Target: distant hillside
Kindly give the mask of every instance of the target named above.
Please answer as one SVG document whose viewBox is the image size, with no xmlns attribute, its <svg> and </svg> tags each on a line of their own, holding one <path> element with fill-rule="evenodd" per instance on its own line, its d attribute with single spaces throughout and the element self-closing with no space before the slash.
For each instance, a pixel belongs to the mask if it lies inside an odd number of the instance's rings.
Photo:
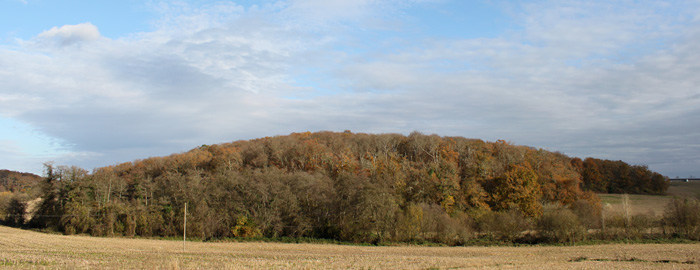
<svg viewBox="0 0 700 270">
<path fill-rule="evenodd" d="M 582 179 L 599 179 L 585 176 L 598 161 L 573 159 L 562 154 L 510 144 L 504 141 L 486 142 L 481 140 L 413 133 L 408 136 L 397 134 L 362 134 L 327 132 L 308 132 L 214 145 L 204 145 L 187 152 L 163 157 L 155 157 L 97 169 L 92 174 L 77 167 L 47 166 L 47 177 L 41 186 L 43 201 L 30 223 L 34 227 L 48 227 L 68 233 L 89 233 L 95 235 L 177 236 L 181 234 L 184 204 L 188 206 L 188 233 L 203 238 L 268 236 L 312 237 L 364 242 L 385 240 L 404 241 L 419 239 L 451 243 L 471 230 L 488 228 L 483 222 L 499 223 L 500 216 L 491 217 L 490 213 L 509 212 L 528 219 L 542 216 L 544 204 L 560 205 L 573 208 L 589 205 L 591 209 L 599 208 L 599 200 L 593 193 L 582 189 L 588 186 Z M 613 178 L 603 178 L 610 187 L 615 173 L 627 173 L 618 166 L 599 166 L 597 172 Z M 647 169 L 627 166 L 652 175 Z"/>
<path fill-rule="evenodd" d="M 27 192 L 39 182 L 43 178 L 39 176 L 31 173 L 26 173 L 7 170 L 0 170 L 0 192 Z"/>
<path fill-rule="evenodd" d="M 572 164 L 581 173 L 583 184 L 582 188 L 596 192 L 611 193 L 619 193 L 660 195 L 666 194 L 670 182 L 668 178 L 658 173 L 649 170 L 648 167 L 641 165 L 630 165 L 622 161 L 618 161 L 604 160 L 592 158 L 587 158 L 584 160 L 576 159 L 572 160 Z"/>
<path fill-rule="evenodd" d="M 41 195 L 37 188 L 43 181 L 42 177 L 29 173 L 25 173 L 7 170 L 0 170 L 0 224 L 12 225 L 15 226 L 22 225 L 27 219 L 28 199 L 31 197 L 35 198 Z"/>
</svg>

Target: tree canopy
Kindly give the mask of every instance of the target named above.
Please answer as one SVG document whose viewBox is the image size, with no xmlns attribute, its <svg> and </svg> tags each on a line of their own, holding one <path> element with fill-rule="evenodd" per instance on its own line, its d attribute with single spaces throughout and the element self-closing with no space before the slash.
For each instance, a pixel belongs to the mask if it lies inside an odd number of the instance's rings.
<svg viewBox="0 0 700 270">
<path fill-rule="evenodd" d="M 658 194 L 664 193 L 668 185 L 666 179 L 642 166 L 631 166 L 621 162 L 571 158 L 562 154 L 511 144 L 504 141 L 490 142 L 459 137 L 443 137 L 415 132 L 407 136 L 396 134 L 355 134 L 348 132 L 306 132 L 214 145 L 203 145 L 189 151 L 164 157 L 155 157 L 99 168 L 91 172 L 75 167 L 46 165 L 47 174 L 40 186 L 42 200 L 29 224 L 36 227 L 47 227 L 67 233 L 86 233 L 97 235 L 175 236 L 181 234 L 184 205 L 188 204 L 187 233 L 203 239 L 230 237 L 311 237 L 363 242 L 390 240 L 432 239 L 436 241 L 454 241 L 474 226 L 468 225 L 492 212 L 514 213 L 529 217 L 540 217 L 544 204 L 554 204 L 569 207 L 582 202 L 599 207 L 599 201 L 591 191 L 606 192 L 628 191 Z"/>
</svg>

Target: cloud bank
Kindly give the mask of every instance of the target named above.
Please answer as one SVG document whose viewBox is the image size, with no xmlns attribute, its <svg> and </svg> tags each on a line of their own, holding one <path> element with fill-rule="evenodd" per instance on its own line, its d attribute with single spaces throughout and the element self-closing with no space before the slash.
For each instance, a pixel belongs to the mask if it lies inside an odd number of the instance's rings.
<svg viewBox="0 0 700 270">
<path fill-rule="evenodd" d="M 197 4 L 156 3 L 151 6 L 161 16 L 154 23 L 154 30 L 112 40 L 100 36 L 98 26 L 87 23 L 55 27 L 12 46 L 0 47 L 0 116 L 25 122 L 48 136 L 59 139 L 68 155 L 56 156 L 57 162 L 90 168 L 182 151 L 201 145 L 310 130 L 325 130 L 385 133 L 414 131 L 492 140 L 501 139 L 581 157 L 592 156 L 643 164 L 672 177 L 700 173 L 700 75 L 700 32 L 698 4 L 690 1 L 666 6 L 653 1 L 625 4 L 602 1 L 561 1 L 493 2 L 514 21 L 510 29 L 491 38 L 449 38 L 413 36 L 410 21 L 428 20 L 406 10 L 445 3 L 430 1 L 332 1 L 294 0 L 244 6 L 228 2 Z"/>
</svg>

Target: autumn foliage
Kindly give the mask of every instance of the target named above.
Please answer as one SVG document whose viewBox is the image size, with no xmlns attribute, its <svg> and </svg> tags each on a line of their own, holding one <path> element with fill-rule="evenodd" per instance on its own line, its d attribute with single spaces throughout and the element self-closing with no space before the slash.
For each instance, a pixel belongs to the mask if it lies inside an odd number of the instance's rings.
<svg viewBox="0 0 700 270">
<path fill-rule="evenodd" d="M 308 132 L 214 145 L 204 145 L 183 153 L 134 161 L 96 169 L 91 173 L 77 167 L 47 166 L 47 177 L 41 185 L 42 201 L 29 224 L 36 227 L 47 227 L 67 233 L 86 233 L 94 235 L 155 236 L 176 236 L 182 234 L 183 206 L 188 204 L 187 235 L 203 239 L 234 237 L 309 237 L 361 242 L 394 241 L 430 241 L 458 244 L 492 231 L 506 232 L 512 229 L 493 229 L 506 224 L 498 220 L 513 220 L 518 227 L 529 219 L 539 219 L 543 214 L 543 205 L 555 205 L 576 210 L 582 206 L 599 207 L 598 198 L 591 191 L 613 191 L 634 189 L 640 192 L 663 193 L 667 185 L 656 183 L 658 176 L 645 168 L 591 159 L 581 160 L 556 153 L 510 144 L 504 141 L 486 142 L 480 140 L 413 133 L 408 136 L 397 134 L 362 134 L 327 132 Z M 616 178 L 624 173 L 624 183 L 618 183 Z M 637 188 L 628 185 L 643 184 Z"/>
<path fill-rule="evenodd" d="M 669 186 L 669 182 L 667 178 L 660 174 L 649 170 L 646 166 L 640 165 L 633 166 L 621 161 L 602 160 L 593 158 L 587 158 L 582 161 L 576 158 L 572 160 L 572 164 L 581 173 L 583 182 L 583 188 L 589 190 L 597 192 L 608 193 L 650 194 L 655 195 L 664 195 Z"/>
<path fill-rule="evenodd" d="M 42 178 L 37 175 L 29 173 L 25 173 L 7 170 L 0 170 L 0 192 L 12 192 L 31 193 L 32 188 L 36 186 L 36 185 Z"/>
</svg>

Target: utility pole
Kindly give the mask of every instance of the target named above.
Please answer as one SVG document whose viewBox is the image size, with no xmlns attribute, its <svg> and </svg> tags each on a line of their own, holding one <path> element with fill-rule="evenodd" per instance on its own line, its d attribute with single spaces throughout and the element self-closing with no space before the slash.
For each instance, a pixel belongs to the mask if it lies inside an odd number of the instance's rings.
<svg viewBox="0 0 700 270">
<path fill-rule="evenodd" d="M 187 204 L 185 201 L 184 210 L 184 215 L 183 232 L 183 254 L 185 251 L 186 236 L 186 232 L 187 208 Z"/>
</svg>

